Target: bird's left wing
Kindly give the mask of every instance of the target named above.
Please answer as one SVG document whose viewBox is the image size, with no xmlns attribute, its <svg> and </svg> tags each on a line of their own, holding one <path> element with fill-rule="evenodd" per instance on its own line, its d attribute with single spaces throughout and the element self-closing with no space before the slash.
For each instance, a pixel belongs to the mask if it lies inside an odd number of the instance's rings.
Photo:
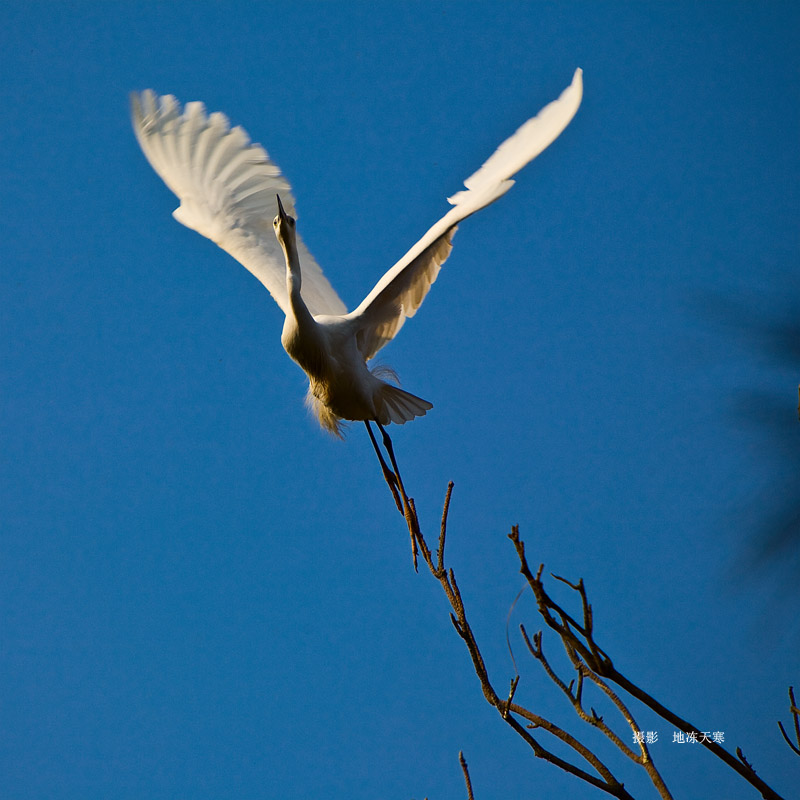
<svg viewBox="0 0 800 800">
<path fill-rule="evenodd" d="M 380 280 L 360 305 L 347 316 L 358 321 L 358 345 L 363 356 L 368 360 L 397 334 L 407 318 L 414 315 L 424 299 L 452 248 L 451 240 L 460 221 L 493 202 L 510 189 L 514 182 L 510 178 L 551 144 L 567 126 L 577 111 L 582 98 L 582 70 L 577 68 L 570 86 L 563 91 L 559 98 L 546 106 L 534 117 L 525 123 L 495 151 L 482 167 L 464 182 L 466 189 L 447 199 L 454 207 L 429 230 Z"/>
<path fill-rule="evenodd" d="M 142 150 L 153 168 L 180 200 L 180 205 L 173 213 L 178 221 L 210 239 L 239 261 L 262 282 L 285 313 L 288 309 L 284 256 L 273 230 L 272 221 L 277 212 L 276 194 L 280 194 L 283 203 L 289 213 L 294 214 L 294 201 L 290 185 L 260 145 L 251 143 L 247 133 L 240 127 L 231 128 L 227 118 L 221 112 L 207 115 L 202 102 L 187 103 L 183 111 L 173 95 L 158 97 L 150 90 L 131 94 L 133 127 Z M 299 237 L 297 244 L 303 272 L 302 295 L 312 314 L 345 314 L 346 308 Z"/>
</svg>

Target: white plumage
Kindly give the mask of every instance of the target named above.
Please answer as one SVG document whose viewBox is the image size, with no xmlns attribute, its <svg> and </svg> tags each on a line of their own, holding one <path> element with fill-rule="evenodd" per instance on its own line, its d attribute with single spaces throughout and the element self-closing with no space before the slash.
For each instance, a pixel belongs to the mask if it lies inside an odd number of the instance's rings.
<svg viewBox="0 0 800 800">
<path fill-rule="evenodd" d="M 132 96 L 133 127 L 149 163 L 181 201 L 173 216 L 180 222 L 212 240 L 239 261 L 265 285 L 286 316 L 281 342 L 289 354 L 305 371 L 309 379 L 309 402 L 322 426 L 339 435 L 341 420 L 375 421 L 381 425 L 404 422 L 426 413 L 431 404 L 385 381 L 386 371 L 370 371 L 366 364 L 419 308 L 450 252 L 457 223 L 502 196 L 513 184 L 511 177 L 557 138 L 577 111 L 582 98 L 582 72 L 578 68 L 568 89 L 523 125 L 465 182 L 465 188 L 448 199 L 453 206 L 380 280 L 355 311 L 348 311 L 295 231 L 291 187 L 261 145 L 252 144 L 242 127 L 231 128 L 226 117 L 218 112 L 207 115 L 201 102 L 188 103 L 183 110 L 173 96 L 158 97 L 150 90 Z"/>
</svg>

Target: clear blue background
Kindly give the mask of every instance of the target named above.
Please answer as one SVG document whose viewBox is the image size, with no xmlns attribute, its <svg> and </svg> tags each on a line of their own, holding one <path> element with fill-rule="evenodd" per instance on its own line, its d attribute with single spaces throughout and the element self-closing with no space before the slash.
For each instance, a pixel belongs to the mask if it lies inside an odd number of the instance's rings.
<svg viewBox="0 0 800 800">
<path fill-rule="evenodd" d="M 720 731 L 786 796 L 799 784 L 800 764 L 781 741 L 776 719 L 789 720 L 785 687 L 800 684 L 800 637 L 797 624 L 800 283 L 800 9 L 796 3 L 26 3 L 7 4 L 0 15 L 1 344 L 0 559 L 0 777 L 4 798 L 445 798 L 465 795 L 456 753 L 466 752 L 478 800 L 599 796 L 596 791 L 538 761 L 484 701 L 437 584 L 411 569 L 408 539 L 360 425 L 343 444 L 319 431 L 303 407 L 304 377 L 279 346 L 282 317 L 263 287 L 223 252 L 170 218 L 176 201 L 143 159 L 129 125 L 127 93 L 148 87 L 224 111 L 266 147 L 296 188 L 302 236 L 351 308 L 447 207 L 445 201 L 506 135 L 560 93 L 578 65 L 585 70 L 585 103 L 561 138 L 522 173 L 512 192 L 460 228 L 453 253 L 420 312 L 383 353 L 409 390 L 435 403 L 428 416 L 392 433 L 424 530 L 435 540 L 446 482 L 455 480 L 448 552 L 495 684 L 502 693 L 515 672 L 505 642 L 506 616 L 522 581 L 506 533 L 519 522 L 531 561 L 589 586 L 600 641 L 621 670 L 705 730 Z M 694 746 L 672 744 L 672 727 L 638 710 L 640 728 L 659 732 L 653 754 L 677 797 L 746 798 L 758 794 Z M 539 628 L 528 596 L 513 610 L 510 633 L 522 677 L 516 698 L 575 731 L 581 725 L 513 633 L 520 621 Z M 643 780 L 603 748 L 634 795 Z"/>
</svg>

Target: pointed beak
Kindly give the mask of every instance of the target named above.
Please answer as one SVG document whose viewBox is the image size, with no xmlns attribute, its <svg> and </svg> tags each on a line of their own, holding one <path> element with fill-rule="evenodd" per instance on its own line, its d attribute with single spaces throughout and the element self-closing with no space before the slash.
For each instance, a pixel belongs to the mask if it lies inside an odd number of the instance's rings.
<svg viewBox="0 0 800 800">
<path fill-rule="evenodd" d="M 286 213 L 284 209 L 279 195 L 276 195 L 278 208 L 278 214 L 281 219 L 286 220 L 288 215 Z"/>
</svg>

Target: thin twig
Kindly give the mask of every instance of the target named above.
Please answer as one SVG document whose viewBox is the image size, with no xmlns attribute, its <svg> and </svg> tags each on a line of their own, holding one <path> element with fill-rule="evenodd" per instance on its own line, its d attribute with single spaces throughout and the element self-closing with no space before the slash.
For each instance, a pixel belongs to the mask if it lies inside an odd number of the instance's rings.
<svg viewBox="0 0 800 800">
<path fill-rule="evenodd" d="M 795 700 L 792 686 L 789 687 L 790 709 L 790 713 L 792 714 L 795 732 L 796 745 L 791 741 L 784 728 L 781 721 L 777 721 L 784 739 L 794 753 L 800 756 L 800 711 Z"/>
<path fill-rule="evenodd" d="M 451 497 L 454 486 L 454 481 L 449 481 L 444 502 L 440 529 L 439 544 L 437 552 L 437 568 L 434 574 L 437 577 L 444 572 L 444 560 L 445 544 L 447 520 L 449 511 Z"/>
<path fill-rule="evenodd" d="M 507 719 L 509 710 L 519 682 L 520 676 L 516 675 L 511 682 L 509 694 L 502 711 L 502 715 L 504 719 Z"/>
<path fill-rule="evenodd" d="M 507 646 L 514 670 L 516 676 L 520 675 L 519 674 L 511 643 L 509 632 L 511 616 L 517 603 L 524 591 L 524 585 L 519 591 L 511 605 L 507 616 L 505 630 L 506 640 Z"/>
<path fill-rule="evenodd" d="M 467 797 L 468 800 L 474 800 L 474 796 L 470 777 L 467 764 L 462 751 L 459 751 L 459 761 L 463 772 L 468 794 Z"/>
</svg>

